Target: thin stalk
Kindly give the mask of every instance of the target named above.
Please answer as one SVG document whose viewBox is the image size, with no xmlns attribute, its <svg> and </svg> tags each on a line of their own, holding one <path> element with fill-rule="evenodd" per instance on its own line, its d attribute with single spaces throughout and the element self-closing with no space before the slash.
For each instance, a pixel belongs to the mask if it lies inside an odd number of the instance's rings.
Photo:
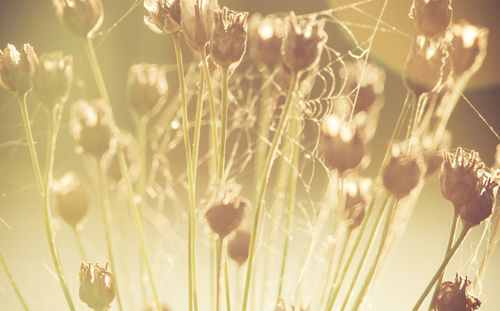
<svg viewBox="0 0 500 311">
<path fill-rule="evenodd" d="M 189 196 L 189 214 L 188 237 L 188 266 L 189 294 L 189 310 L 198 310 L 198 305 L 196 279 L 196 265 L 195 224 L 195 188 L 194 173 L 191 150 L 187 109 L 186 94 L 184 78 L 184 71 L 181 48 L 180 37 L 180 33 L 174 33 L 172 36 L 174 40 L 174 44 L 178 69 L 179 84 L 181 91 L 182 118 L 186 160 L 188 178 Z"/>
<path fill-rule="evenodd" d="M 226 304 L 226 309 L 227 311 L 231 311 L 231 307 L 230 290 L 229 277 L 228 268 L 227 251 L 225 251 L 222 256 L 223 256 L 223 260 L 225 279 L 225 284 Z"/>
<path fill-rule="evenodd" d="M 219 237 L 217 238 L 216 251 L 216 277 L 217 281 L 216 292 L 216 304 L 217 308 L 216 309 L 217 311 L 221 311 L 221 307 L 222 303 L 221 299 L 222 293 L 222 279 L 221 275 L 222 253 L 222 246 L 223 240 Z"/>
<path fill-rule="evenodd" d="M 4 270 L 8 280 L 16 294 L 20 303 L 25 311 L 28 311 L 29 309 L 23 297 L 14 280 L 3 257 L 1 251 L 0 253 L 0 263 L 2 266 Z"/>
<path fill-rule="evenodd" d="M 201 128 L 201 123 L 203 107 L 203 103 L 204 81 L 204 70 L 202 66 L 200 69 L 199 88 L 197 101 L 195 121 L 194 137 L 193 148 L 193 161 L 192 159 L 193 167 L 193 179 L 196 183 L 198 157 L 199 151 L 200 136 Z"/>
<path fill-rule="evenodd" d="M 255 244 L 259 227 L 259 223 L 266 190 L 271 170 L 272 165 L 274 161 L 276 151 L 283 134 L 283 131 L 287 121 L 290 108 L 290 104 L 292 101 L 292 95 L 295 89 L 297 82 L 297 73 L 292 73 L 288 92 L 279 121 L 264 167 L 256 204 L 254 220 L 249 250 L 249 254 L 244 293 L 242 307 L 242 311 L 246 311 L 247 308 L 249 291 L 251 281 L 254 255 L 255 255 Z"/>
<path fill-rule="evenodd" d="M 220 146 L 219 161 L 217 169 L 217 181 L 221 182 L 224 170 L 225 153 L 226 145 L 226 137 L 227 123 L 228 109 L 227 105 L 228 97 L 228 73 L 229 67 L 222 67 L 222 79 L 221 102 L 222 107 L 221 114 L 221 129 Z"/>
<path fill-rule="evenodd" d="M 453 244 L 458 223 L 459 215 L 459 214 L 455 208 L 454 210 L 453 219 L 447 246 L 445 254 L 445 256 L 449 253 Z M 443 279 L 444 274 L 444 270 L 443 272 L 436 283 L 429 310 L 432 308 L 433 303 L 436 298 Z"/>
<path fill-rule="evenodd" d="M 216 268 L 217 246 L 217 242 L 218 238 L 215 234 L 211 239 L 210 261 L 210 301 L 211 305 L 210 306 L 212 311 L 215 311 L 216 307 L 216 289 L 217 285 L 216 272 Z"/>
<path fill-rule="evenodd" d="M 139 156 L 140 166 L 138 187 L 137 191 L 140 197 L 141 201 L 141 206 L 144 208 L 146 202 L 147 164 L 147 127 L 149 118 L 147 116 L 143 116 L 139 118 L 137 128 L 137 137 Z"/>
<path fill-rule="evenodd" d="M 346 250 L 347 252 L 347 247 L 353 231 L 353 229 L 349 228 L 348 227 L 347 232 L 344 241 L 344 243 L 339 256 L 339 261 L 337 269 L 335 271 L 334 277 L 333 279 L 335 284 L 339 275 L 339 272 L 342 266 L 342 264 L 345 258 Z"/>
<path fill-rule="evenodd" d="M 464 225 L 461 233 L 457 240 L 444 259 L 441 265 L 438 269 L 420 297 L 415 305 L 412 310 L 414 311 L 418 311 L 421 305 L 422 304 L 432 288 L 434 284 L 439 278 L 443 272 L 449 262 L 461 244 L 464 240 L 471 228 L 470 226 L 466 226 Z"/>
<path fill-rule="evenodd" d="M 76 243 L 78 248 L 79 253 L 82 260 L 83 261 L 88 262 L 87 257 L 80 233 L 80 232 L 76 227 L 72 227 L 72 230 L 74 234 Z"/>
<path fill-rule="evenodd" d="M 478 284 L 482 281 L 485 272 L 488 265 L 489 260 L 495 248 L 497 242 L 500 235 L 500 216 L 497 212 L 496 219 L 493 223 L 494 223 L 494 228 L 490 236 L 490 238 L 487 247 L 486 253 L 485 253 L 480 266 L 479 272 L 474 282 L 473 288 L 477 288 Z"/>
<path fill-rule="evenodd" d="M 107 250 L 112 272 L 116 277 L 117 273 L 114 257 L 112 244 L 111 227 L 111 212 L 109 203 L 109 199 L 107 195 L 108 191 L 106 176 L 101 162 L 96 157 L 96 165 L 98 176 L 98 183 L 99 203 L 101 211 L 103 221 Z M 121 301 L 117 282 L 115 282 L 116 298 L 120 310 L 124 310 L 123 309 Z"/>
</svg>

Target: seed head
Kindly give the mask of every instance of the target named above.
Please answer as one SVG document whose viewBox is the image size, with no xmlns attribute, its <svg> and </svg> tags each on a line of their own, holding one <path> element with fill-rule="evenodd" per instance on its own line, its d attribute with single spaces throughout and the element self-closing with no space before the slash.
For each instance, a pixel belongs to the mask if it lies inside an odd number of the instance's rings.
<svg viewBox="0 0 500 311">
<path fill-rule="evenodd" d="M 451 142 L 451 133 L 447 130 L 444 135 L 436 139 L 429 135 L 422 137 L 420 141 L 420 144 L 424 158 L 426 169 L 424 179 L 432 176 L 441 168 L 443 161 L 443 151 L 448 148 Z"/>
<path fill-rule="evenodd" d="M 128 84 L 129 102 L 136 113 L 141 116 L 154 114 L 165 102 L 168 88 L 167 85 L 166 72 L 163 67 L 153 64 L 137 64 L 130 67 L 128 78 Z"/>
<path fill-rule="evenodd" d="M 282 62 L 281 46 L 285 35 L 286 28 L 283 19 L 273 15 L 264 17 L 257 13 L 251 16 L 249 20 L 249 37 L 250 53 L 257 63 L 262 63 L 271 71 Z"/>
<path fill-rule="evenodd" d="M 103 100 L 99 100 L 91 102 L 81 100 L 73 104 L 71 115 L 71 127 L 73 139 L 78 146 L 77 151 L 81 152 L 85 152 L 99 158 L 109 149 L 111 137 L 111 132 L 109 124 L 111 113 Z"/>
<path fill-rule="evenodd" d="M 23 50 L 19 52 L 14 45 L 8 44 L 2 52 L 0 49 L 0 86 L 10 91 L 19 95 L 23 95 L 29 91 L 32 87 L 32 81 L 38 61 L 37 56 L 34 51 L 34 50 L 30 44 L 23 44 Z"/>
<path fill-rule="evenodd" d="M 80 299 L 88 305 L 92 309 L 101 309 L 105 310 L 109 309 L 110 305 L 114 298 L 116 291 L 114 283 L 114 278 L 112 274 L 108 269 L 108 264 L 104 267 L 103 267 L 96 263 L 82 263 L 80 269 L 79 276 L 80 282 L 79 295 Z"/>
<path fill-rule="evenodd" d="M 246 207 L 246 203 L 240 200 L 239 196 L 229 192 L 220 192 L 214 202 L 210 206 L 208 210 L 205 214 L 205 217 L 212 231 L 218 235 L 222 239 L 228 235 L 240 225 L 244 216 L 244 211 Z"/>
<path fill-rule="evenodd" d="M 288 26 L 282 47 L 283 60 L 286 66 L 292 71 L 296 73 L 308 70 L 317 65 L 320 59 L 323 49 L 328 37 L 324 29 L 325 24 L 324 20 L 319 21 L 312 18 L 303 19 L 299 21 L 294 12 L 291 12 L 288 19 Z"/>
<path fill-rule="evenodd" d="M 102 23 L 104 15 L 102 0 L 53 0 L 54 7 L 59 18 L 75 35 L 83 37 L 92 37 L 94 33 L 98 30 Z"/>
<path fill-rule="evenodd" d="M 366 209 L 369 199 L 369 191 L 368 191 L 371 186 L 371 179 L 358 177 L 354 179 L 345 181 L 344 186 L 346 199 L 345 204 L 345 218 L 349 225 L 350 230 L 354 229 L 360 225 L 364 218 Z"/>
<path fill-rule="evenodd" d="M 154 32 L 160 34 L 166 34 L 179 32 L 181 28 L 180 26 L 181 22 L 181 0 L 144 0 L 144 8 L 148 11 L 149 15 L 144 17 L 144 22 L 148 28 L 149 28 Z"/>
<path fill-rule="evenodd" d="M 229 241 L 227 247 L 228 254 L 230 258 L 231 258 L 235 261 L 240 265 L 244 264 L 248 257 L 249 252 L 249 248 L 251 237 L 250 232 L 246 229 L 238 229 L 231 239 Z"/>
<path fill-rule="evenodd" d="M 232 64 L 240 62 L 246 50 L 247 40 L 248 35 L 247 28 L 247 24 L 248 12 L 239 12 L 229 11 L 225 6 L 223 9 L 219 9 L 214 12 L 215 25 L 210 42 L 211 51 L 211 55 L 215 63 L 224 68 L 228 68 Z"/>
<path fill-rule="evenodd" d="M 448 27 L 451 21 L 452 15 L 451 0 L 414 0 L 410 14 L 410 18 L 413 18 L 417 29 L 427 37 L 430 38 L 434 37 L 439 34 L 444 32 Z"/>
<path fill-rule="evenodd" d="M 489 32 L 487 28 L 472 25 L 465 21 L 461 21 L 460 23 L 452 25 L 446 35 L 446 40 L 449 44 L 449 53 L 451 58 L 453 70 L 453 76 L 456 78 L 467 72 L 476 72 L 481 66 L 485 58 L 488 42 L 488 36 Z"/>
<path fill-rule="evenodd" d="M 181 26 L 184 37 L 188 45 L 195 51 L 201 51 L 209 41 L 214 27 L 214 13 L 217 7 L 218 7 L 217 0 L 181 0 Z"/>
<path fill-rule="evenodd" d="M 414 41 L 408 57 L 404 73 L 404 79 L 407 87 L 418 97 L 423 93 L 430 92 L 437 90 L 443 80 L 443 71 L 445 60 L 448 56 L 445 46 L 442 42 L 437 45 L 422 36 L 417 36 Z"/>
<path fill-rule="evenodd" d="M 401 150 L 401 146 L 398 144 L 394 144 L 391 149 L 391 157 L 388 163 L 383 170 L 383 183 L 387 191 L 399 200 L 410 194 L 413 189 L 417 186 L 421 179 L 423 174 L 423 171 L 420 158 L 416 155 L 408 155 Z"/>
<path fill-rule="evenodd" d="M 470 282 L 467 278 L 463 278 L 456 275 L 455 283 L 448 281 L 441 284 L 439 291 L 433 304 L 433 310 L 438 311 L 472 311 L 477 310 L 481 306 L 481 302 L 476 298 L 468 294 Z"/>
<path fill-rule="evenodd" d="M 496 202 L 496 196 L 498 189 L 498 183 L 492 176 L 485 172 L 483 172 L 472 199 L 462 206 L 460 210 L 460 216 L 464 224 L 471 227 L 479 225 L 484 220 L 491 216 Z"/>
<path fill-rule="evenodd" d="M 87 213 L 90 205 L 88 194 L 75 172 L 70 171 L 65 173 L 62 177 L 54 182 L 52 188 L 55 198 L 57 211 L 63 220 L 71 226 L 75 228 L 80 223 Z"/>
<path fill-rule="evenodd" d="M 33 81 L 34 90 L 38 98 L 44 105 L 50 109 L 55 105 L 65 103 L 68 97 L 73 79 L 73 58 L 70 56 L 64 56 L 62 52 L 52 52 L 54 53 L 44 54 L 40 57 L 40 61 L 37 67 Z"/>
</svg>

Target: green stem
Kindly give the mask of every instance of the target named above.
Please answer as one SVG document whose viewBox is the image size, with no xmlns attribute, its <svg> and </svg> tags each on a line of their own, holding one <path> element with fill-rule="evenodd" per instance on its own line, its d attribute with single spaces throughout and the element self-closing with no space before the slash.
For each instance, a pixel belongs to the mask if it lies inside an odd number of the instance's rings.
<svg viewBox="0 0 500 311">
<path fill-rule="evenodd" d="M 337 279 L 339 275 L 339 272 L 342 266 L 342 264 L 345 258 L 345 256 L 351 235 L 352 235 L 353 229 L 349 228 L 348 227 L 347 232 L 344 241 L 343 246 L 340 253 L 339 258 L 338 266 L 335 272 L 333 280 L 334 280 L 334 285 L 337 281 Z"/>
<path fill-rule="evenodd" d="M 78 248 L 79 253 L 82 260 L 83 261 L 87 262 L 88 260 L 86 254 L 85 249 L 82 242 L 81 236 L 79 231 L 76 227 L 72 227 L 72 230 L 74 234 L 76 243 Z"/>
<path fill-rule="evenodd" d="M 189 214 L 188 237 L 188 266 L 189 294 L 189 310 L 198 310 L 196 278 L 196 270 L 195 225 L 195 190 L 194 173 L 191 150 L 187 109 L 186 94 L 184 76 L 184 71 L 181 48 L 180 37 L 180 33 L 174 33 L 172 36 L 174 40 L 174 44 L 178 69 L 179 84 L 181 91 L 182 118 L 186 161 L 188 178 L 189 196 Z"/>
<path fill-rule="evenodd" d="M 224 166 L 226 143 L 227 120 L 228 112 L 227 102 L 228 100 L 228 73 L 229 67 L 222 67 L 222 79 L 221 102 L 222 108 L 221 112 L 222 116 L 221 117 L 221 131 L 220 144 L 219 163 L 217 167 L 217 180 L 220 182 L 222 179 L 224 171 Z"/>
<path fill-rule="evenodd" d="M 200 69 L 199 88 L 197 101 L 195 125 L 194 135 L 193 150 L 193 161 L 192 159 L 193 167 L 193 178 L 196 183 L 197 174 L 199 147 L 201 130 L 201 126 L 203 106 L 204 79 L 204 70 L 202 66 Z"/>
<path fill-rule="evenodd" d="M 29 310 L 25 301 L 13 278 L 3 257 L 1 251 L 0 253 L 0 263 L 2 266 L 4 270 L 8 280 L 16 294 L 16 295 L 24 310 L 27 311 Z"/>
<path fill-rule="evenodd" d="M 227 311 L 231 311 L 231 306 L 230 291 L 229 278 L 228 267 L 227 252 L 226 250 L 223 254 L 224 273 L 225 275 L 225 284 L 226 304 L 226 309 Z"/>
<path fill-rule="evenodd" d="M 111 268 L 116 280 L 117 270 L 115 263 L 112 244 L 111 227 L 111 213 L 109 199 L 107 195 L 108 189 L 106 177 L 104 170 L 100 161 L 96 157 L 96 164 L 98 176 L 98 190 L 100 203 L 100 207 L 103 221 L 106 243 Z M 121 301 L 117 282 L 115 282 L 116 295 L 116 299 L 120 310 L 123 310 Z"/>
<path fill-rule="evenodd" d="M 414 311 L 418 311 L 421 305 L 424 301 L 427 296 L 435 283 L 439 278 L 442 274 L 447 265 L 461 244 L 464 240 L 471 228 L 472 227 L 464 225 L 461 233 L 457 240 L 444 259 L 441 265 L 438 269 L 415 305 L 412 310 Z"/>
<path fill-rule="evenodd" d="M 217 311 L 221 311 L 221 307 L 222 283 L 221 273 L 222 255 L 222 240 L 219 236 L 217 239 L 216 250 L 216 277 L 217 281 L 216 292 L 216 309 Z"/>
<path fill-rule="evenodd" d="M 254 255 L 255 255 L 255 247 L 259 225 L 260 218 L 266 190 L 272 165 L 274 161 L 276 151 L 282 136 L 287 120 L 293 93 L 297 83 L 297 73 L 292 73 L 288 92 L 274 137 L 264 166 L 260 188 L 258 194 L 256 206 L 253 226 L 250 245 L 248 263 L 246 277 L 244 294 L 243 298 L 242 311 L 246 311 L 247 308 L 249 291 L 251 281 Z"/>
<path fill-rule="evenodd" d="M 141 201 L 140 205 L 144 208 L 146 201 L 146 195 L 147 173 L 147 134 L 148 116 L 141 116 L 138 122 L 137 133 L 137 138 L 139 153 L 140 168 L 139 175 L 138 193 L 140 197 Z"/>
</svg>

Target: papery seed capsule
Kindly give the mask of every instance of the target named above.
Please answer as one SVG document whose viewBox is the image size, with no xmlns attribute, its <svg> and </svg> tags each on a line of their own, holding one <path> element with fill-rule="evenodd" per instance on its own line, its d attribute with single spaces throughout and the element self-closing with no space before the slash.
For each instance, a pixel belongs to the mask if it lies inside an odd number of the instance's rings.
<svg viewBox="0 0 500 311">
<path fill-rule="evenodd" d="M 215 63 L 224 68 L 228 68 L 232 64 L 239 63 L 241 60 L 246 50 L 247 40 L 248 35 L 247 30 L 247 24 L 248 12 L 233 12 L 224 7 L 221 11 L 221 9 L 216 10 L 214 14 L 215 25 L 210 42 L 211 55 Z"/>
<path fill-rule="evenodd" d="M 205 217 L 212 231 L 218 235 L 222 239 L 228 235 L 240 225 L 244 216 L 244 211 L 246 207 L 246 203 L 242 201 L 236 196 L 223 194 L 220 198 L 216 199 L 210 206 L 205 215 Z"/>
<path fill-rule="evenodd" d="M 217 0 L 181 0 L 181 28 L 187 44 L 194 50 L 198 52 L 205 48 L 205 45 L 209 42 L 214 26 L 214 13 L 217 7 L 218 7 Z"/>
<path fill-rule="evenodd" d="M 166 71 L 163 67 L 153 64 L 138 64 L 131 66 L 129 71 L 128 82 L 128 86 L 129 102 L 136 113 L 140 116 L 151 115 L 158 111 L 161 105 L 165 103 L 168 89 L 166 75 Z"/>
<path fill-rule="evenodd" d="M 75 173 L 70 171 L 65 173 L 62 177 L 54 182 L 52 188 L 55 198 L 56 207 L 59 214 L 64 221 L 74 228 L 80 223 L 87 213 L 90 205 L 88 194 L 86 190 Z"/>
<path fill-rule="evenodd" d="M 399 144 L 392 145 L 391 153 L 391 157 L 388 163 L 383 170 L 383 184 L 388 192 L 398 199 L 402 199 L 411 193 L 412 190 L 416 188 L 422 177 L 423 171 L 421 163 L 421 159 L 417 156 L 412 155 L 408 155 L 402 151 Z"/>
<path fill-rule="evenodd" d="M 452 62 L 454 78 L 459 77 L 466 72 L 476 72 L 481 66 L 485 58 L 488 42 L 488 36 L 489 32 L 487 28 L 472 25 L 465 21 L 459 23 L 451 26 L 445 37 L 447 42 L 449 43 L 449 52 Z"/>
<path fill-rule="evenodd" d="M 44 105 L 50 109 L 57 104 L 61 104 L 66 102 L 71 86 L 73 79 L 73 58 L 70 56 L 64 56 L 62 52 L 52 52 L 54 53 L 44 54 L 40 57 L 33 81 L 34 90 L 38 98 Z"/>
<path fill-rule="evenodd" d="M 179 32 L 181 28 L 180 26 L 181 22 L 181 0 L 144 0 L 144 6 L 147 11 L 149 15 L 144 17 L 144 24 L 154 32 L 160 34 L 167 34 L 172 33 Z"/>
<path fill-rule="evenodd" d="M 104 267 L 103 267 L 96 263 L 82 263 L 80 268 L 79 277 L 80 282 L 79 293 L 80 299 L 87 304 L 90 308 L 98 310 L 107 310 L 114 298 L 116 293 L 116 289 L 114 283 L 114 278 L 112 274 L 108 269 L 108 264 Z"/>
<path fill-rule="evenodd" d="M 244 264 L 248 257 L 249 252 L 249 248 L 251 237 L 251 235 L 249 231 L 245 229 L 238 229 L 228 243 L 227 248 L 228 253 L 229 257 L 236 261 L 240 265 Z"/>
<path fill-rule="evenodd" d="M 352 180 L 347 180 L 344 182 L 345 196 L 345 211 L 344 209 L 345 218 L 348 223 L 350 231 L 359 226 L 363 220 L 365 215 L 366 209 L 369 199 L 369 189 L 371 185 L 371 180 L 367 178 L 363 178 L 359 177 Z"/>
<path fill-rule="evenodd" d="M 473 198 L 461 207 L 460 212 L 460 217 L 465 225 L 472 227 L 478 225 L 492 214 L 496 201 L 496 196 L 499 184 L 487 172 L 482 172 L 481 180 L 476 189 Z"/>
<path fill-rule="evenodd" d="M 438 44 L 437 46 L 429 40 L 422 36 L 417 36 L 414 41 L 407 60 L 404 72 L 404 78 L 406 86 L 418 97 L 423 93 L 431 92 L 438 89 L 443 79 L 443 71 L 445 60 L 448 56 L 445 47 L 443 43 Z"/>
<path fill-rule="evenodd" d="M 248 27 L 250 54 L 257 63 L 262 63 L 271 71 L 282 62 L 281 46 L 285 35 L 286 29 L 284 20 L 274 15 L 264 17 L 257 13 L 251 16 L 248 22 Z"/>
<path fill-rule="evenodd" d="M 19 95 L 23 95 L 32 88 L 32 81 L 38 61 L 37 56 L 34 51 L 34 50 L 30 44 L 23 44 L 23 51 L 18 51 L 14 45 L 8 44 L 2 52 L 0 49 L 0 86 L 10 91 Z"/>
<path fill-rule="evenodd" d="M 109 126 L 109 122 L 111 114 L 107 106 L 103 100 L 99 100 L 91 102 L 81 100 L 73 104 L 71 114 L 71 127 L 73 139 L 78 146 L 79 150 L 87 153 L 99 158 L 109 149 L 111 137 L 111 131 Z"/>
<path fill-rule="evenodd" d="M 303 19 L 299 20 L 293 12 L 291 12 L 288 19 L 288 25 L 282 46 L 283 61 L 288 68 L 294 72 L 297 73 L 308 70 L 315 66 L 319 62 L 323 49 L 328 37 L 324 29 L 325 22 L 323 20 L 319 21 L 312 18 Z"/>
<path fill-rule="evenodd" d="M 479 309 L 481 302 L 476 298 L 468 294 L 470 282 L 467 278 L 463 278 L 456 275 L 455 283 L 448 281 L 441 284 L 437 295 L 433 305 L 433 311 L 473 311 Z"/>
<path fill-rule="evenodd" d="M 451 0 L 414 0 L 410 15 L 410 17 L 414 19 L 417 29 L 423 33 L 426 37 L 431 38 L 445 31 L 448 27 L 451 21 L 452 15 Z"/>
<path fill-rule="evenodd" d="M 74 34 L 85 38 L 90 37 L 98 30 L 102 23 L 104 15 L 102 0 L 53 0 L 54 7 L 59 18 Z"/>
</svg>

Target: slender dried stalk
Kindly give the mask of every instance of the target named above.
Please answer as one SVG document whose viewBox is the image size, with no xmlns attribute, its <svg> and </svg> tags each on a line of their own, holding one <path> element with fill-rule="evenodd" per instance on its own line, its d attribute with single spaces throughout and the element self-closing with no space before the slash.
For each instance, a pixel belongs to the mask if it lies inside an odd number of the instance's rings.
<svg viewBox="0 0 500 311">
<path fill-rule="evenodd" d="M 25 311 L 29 311 L 29 309 L 23 297 L 14 280 L 3 257 L 1 251 L 0 253 L 0 263 L 2 266 L 4 270 L 8 280 L 17 296 L 20 303 Z"/>
<path fill-rule="evenodd" d="M 228 75 L 229 67 L 222 67 L 222 78 L 221 101 L 221 127 L 220 148 L 220 152 L 218 157 L 219 161 L 217 168 L 217 178 L 220 182 L 223 176 L 226 144 L 227 119 L 228 113 L 227 100 L 228 102 Z"/>
<path fill-rule="evenodd" d="M 88 261 L 87 258 L 86 252 L 82 242 L 82 238 L 81 237 L 80 232 L 76 227 L 72 227 L 72 230 L 74 234 L 76 243 L 78 248 L 79 253 L 81 258 L 81 260 L 86 262 Z"/>
</svg>

